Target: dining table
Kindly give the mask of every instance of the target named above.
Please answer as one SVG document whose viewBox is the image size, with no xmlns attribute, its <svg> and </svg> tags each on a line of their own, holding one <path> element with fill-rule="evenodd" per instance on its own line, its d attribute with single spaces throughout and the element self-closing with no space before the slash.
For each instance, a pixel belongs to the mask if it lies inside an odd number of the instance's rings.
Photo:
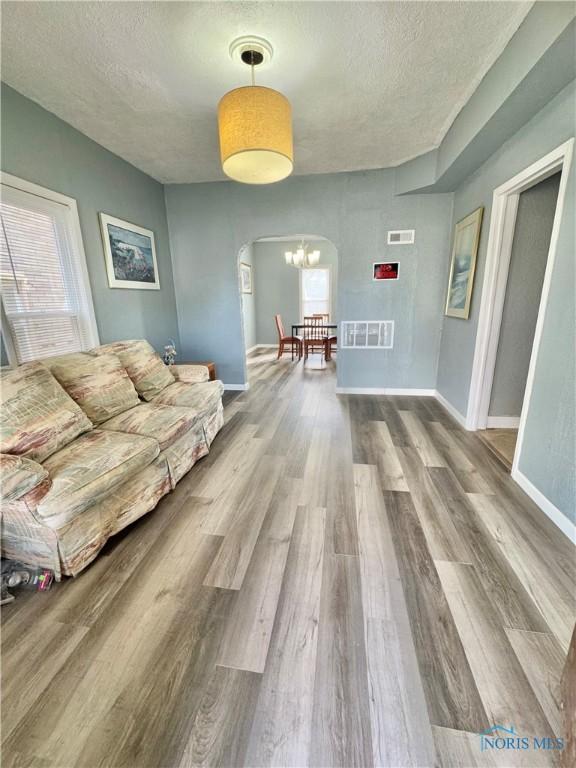
<svg viewBox="0 0 576 768">
<path fill-rule="evenodd" d="M 309 324 L 300 323 L 296 324 L 292 324 L 291 327 L 292 337 L 299 335 L 297 331 L 301 330 L 313 328 L 315 332 L 322 331 L 336 331 L 339 325 L 335 324 L 325 324 L 312 326 Z M 325 354 L 326 360 L 331 360 L 330 347 L 331 346 L 327 345 Z M 294 344 L 292 344 L 292 359 L 293 361 L 295 351 Z"/>
</svg>

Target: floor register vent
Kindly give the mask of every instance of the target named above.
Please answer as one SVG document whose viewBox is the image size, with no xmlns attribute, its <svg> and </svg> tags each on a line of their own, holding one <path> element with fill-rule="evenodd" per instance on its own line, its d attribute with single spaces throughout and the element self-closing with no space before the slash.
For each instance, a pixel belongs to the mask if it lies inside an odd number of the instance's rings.
<svg viewBox="0 0 576 768">
<path fill-rule="evenodd" d="M 392 349 L 394 338 L 394 321 L 388 320 L 383 321 L 342 321 L 341 326 L 341 342 L 338 347 L 346 349 Z"/>
</svg>

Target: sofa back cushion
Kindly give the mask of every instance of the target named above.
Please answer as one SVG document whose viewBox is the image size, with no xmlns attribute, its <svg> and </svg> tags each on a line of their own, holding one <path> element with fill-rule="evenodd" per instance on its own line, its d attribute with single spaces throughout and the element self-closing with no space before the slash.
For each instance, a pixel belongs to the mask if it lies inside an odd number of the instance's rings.
<svg viewBox="0 0 576 768">
<path fill-rule="evenodd" d="M 144 340 L 130 340 L 111 343 L 91 350 L 91 354 L 99 356 L 112 353 L 118 357 L 122 363 L 140 396 L 147 401 L 151 401 L 164 389 L 175 382 L 175 378 L 149 343 Z"/>
<path fill-rule="evenodd" d="M 140 402 L 137 391 L 118 357 L 112 354 L 105 354 L 98 357 L 86 355 L 68 361 L 64 357 L 61 363 L 55 362 L 51 364 L 51 371 L 60 384 L 82 409 L 94 424 L 99 424 L 135 406 Z"/>
<path fill-rule="evenodd" d="M 25 456 L 39 463 L 71 442 L 79 435 L 91 429 L 93 425 L 83 411 L 65 391 L 47 368 L 40 361 L 25 364 L 2 375 L 0 390 L 0 452 Z"/>
</svg>

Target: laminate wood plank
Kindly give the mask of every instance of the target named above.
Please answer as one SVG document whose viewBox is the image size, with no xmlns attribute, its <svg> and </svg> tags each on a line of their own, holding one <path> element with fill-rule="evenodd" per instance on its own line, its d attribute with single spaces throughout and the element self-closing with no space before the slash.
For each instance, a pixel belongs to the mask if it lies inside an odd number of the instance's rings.
<svg viewBox="0 0 576 768">
<path fill-rule="evenodd" d="M 260 673 L 264 670 L 281 588 L 291 535 L 298 503 L 299 482 L 291 479 L 281 479 L 276 490 L 257 542 L 239 595 L 227 623 L 222 647 L 218 659 L 220 665 Z"/>
<path fill-rule="evenodd" d="M 359 544 L 359 558 L 361 573 L 362 601 L 365 617 L 377 619 L 390 619 L 392 612 L 392 593 L 399 583 L 399 572 L 389 523 L 380 487 L 377 468 L 371 465 L 354 465 L 354 474 L 358 538 Z"/>
<path fill-rule="evenodd" d="M 333 547 L 332 552 L 336 554 L 356 555 L 358 551 L 358 539 L 356 523 L 355 498 L 352 456 L 352 445 L 350 432 L 348 407 L 346 398 L 341 398 L 335 404 L 334 424 L 331 435 L 330 444 L 330 463 L 328 467 L 327 508 L 330 514 L 327 518 L 329 524 L 333 526 L 331 541 Z"/>
<path fill-rule="evenodd" d="M 328 486 L 330 479 L 331 453 L 331 436 L 327 431 L 316 430 L 312 433 L 303 479 L 301 504 L 305 506 L 326 508 L 328 504 Z"/>
<path fill-rule="evenodd" d="M 565 741 L 561 762 L 562 768 L 572 768 L 576 762 L 576 624 L 575 626 L 561 677 L 561 707 L 563 714 L 563 721 Z"/>
<path fill-rule="evenodd" d="M 561 737 L 565 734 L 562 722 L 560 683 L 563 667 L 565 660 L 565 655 L 559 643 L 553 635 L 506 629 L 506 635 L 539 702 L 546 717 L 556 736 Z"/>
<path fill-rule="evenodd" d="M 471 557 L 467 543 L 458 529 L 442 497 L 438 492 L 425 468 L 417 451 L 413 448 L 398 448 L 398 454 L 408 488 L 426 538 L 427 545 L 432 558 L 457 562 L 471 562 Z"/>
<path fill-rule="evenodd" d="M 366 652 L 374 766 L 418 766 L 434 764 L 434 752 L 425 699 L 414 646 L 389 524 L 380 486 L 377 468 L 371 465 L 355 465 L 354 470 L 358 529 L 362 603 L 364 610 Z"/>
<path fill-rule="evenodd" d="M 310 509 L 299 507 L 296 516 L 273 633 L 256 709 L 245 762 L 247 766 L 277 766 L 281 768 L 308 766 L 312 733 L 312 710 L 314 690 L 314 679 L 317 651 L 325 535 L 325 511 L 321 509 Z"/>
<path fill-rule="evenodd" d="M 412 411 L 400 411 L 400 416 L 413 442 L 414 446 L 419 454 L 424 465 L 428 467 L 445 467 L 447 464 L 434 445 L 431 439 L 419 418 Z"/>
<path fill-rule="evenodd" d="M 240 589 L 247 569 L 264 519 L 280 476 L 282 466 L 280 457 L 264 456 L 255 469 L 248 488 L 244 485 L 235 502 L 236 514 L 217 554 L 214 559 L 204 582 L 205 585 L 227 589 Z"/>
<path fill-rule="evenodd" d="M 437 446 L 442 454 L 446 458 L 447 464 L 453 471 L 463 489 L 467 492 L 476 492 L 486 494 L 492 494 L 491 487 L 476 467 L 469 460 L 465 453 L 453 439 L 451 434 L 442 423 L 431 422 L 429 428 Z"/>
<path fill-rule="evenodd" d="M 191 737 L 179 764 L 181 768 L 212 768 L 212 766 L 236 766 L 243 765 L 260 683 L 261 676 L 253 673 L 216 666 L 200 702 L 197 714 L 192 727 Z"/>
<path fill-rule="evenodd" d="M 534 737 L 555 736 L 501 625 L 499 616 L 492 608 L 493 603 L 481 587 L 474 566 L 443 562 L 437 562 L 436 567 L 480 695 L 491 725 L 513 723 L 519 735 Z"/>
<path fill-rule="evenodd" d="M 566 652 L 568 648 L 573 627 L 576 620 L 576 578 L 572 577 L 557 563 L 560 553 L 550 547 L 530 530 L 519 528 L 511 518 L 509 506 L 503 507 L 500 501 L 494 498 L 476 494 L 469 494 L 468 498 L 473 507 L 532 600 L 541 613 L 550 629 Z"/>
<path fill-rule="evenodd" d="M 426 544 L 425 536 L 409 493 L 385 492 L 384 497 L 392 532 L 406 600 L 410 622 L 431 723 L 457 729 L 478 732 L 489 725 L 467 658 L 451 614 L 435 567 Z"/>
<path fill-rule="evenodd" d="M 66 625 L 46 620 L 42 622 L 41 635 L 34 631 L 22 633 L 14 647 L 9 649 L 8 653 L 3 654 L 2 665 L 2 738 L 6 739 L 65 664 L 68 658 L 89 630 L 86 626 Z"/>
<path fill-rule="evenodd" d="M 408 622 L 405 605 L 401 605 L 392 611 L 393 620 L 382 620 L 367 618 L 366 623 L 366 648 L 373 758 L 373 766 L 400 766 L 407 768 L 435 765 L 435 752 L 423 688 Z M 401 588 L 395 595 L 398 602 L 403 603 Z M 405 615 L 405 619 L 399 620 L 400 615 Z"/>
<path fill-rule="evenodd" d="M 310 765 L 317 766 L 368 767 L 373 765 L 372 743 L 362 605 L 360 601 L 352 599 L 352 595 L 360 593 L 360 569 L 357 557 L 325 554 L 322 582 L 322 592 L 314 693 L 312 740 Z"/>
<path fill-rule="evenodd" d="M 511 628 L 543 632 L 548 632 L 549 628 L 543 616 L 516 575 L 513 569 L 490 535 L 479 516 L 475 513 L 467 495 L 463 493 L 461 488 L 448 469 L 430 468 L 427 471 L 439 493 L 443 496 L 457 527 L 468 544 L 471 559 L 484 590 L 492 601 L 500 616 L 502 625 Z"/>
</svg>

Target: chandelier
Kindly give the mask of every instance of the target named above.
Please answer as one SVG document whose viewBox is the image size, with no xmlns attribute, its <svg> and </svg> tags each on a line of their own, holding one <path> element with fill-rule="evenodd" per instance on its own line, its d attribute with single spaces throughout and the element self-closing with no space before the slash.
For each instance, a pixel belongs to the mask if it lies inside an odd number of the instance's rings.
<svg viewBox="0 0 576 768">
<path fill-rule="evenodd" d="M 285 251 L 285 258 L 286 264 L 298 268 L 314 267 L 319 263 L 320 257 L 320 250 L 314 250 L 310 251 L 307 244 L 302 241 L 300 245 L 294 252 L 290 251 Z"/>
<path fill-rule="evenodd" d="M 251 67 L 252 85 L 234 89 L 223 96 L 218 107 L 218 121 L 222 169 L 229 178 L 245 184 L 269 184 L 282 180 L 291 174 L 293 167 L 293 153 L 291 111 L 290 103 L 282 93 L 266 87 L 256 86 L 254 72 L 256 66 L 269 62 L 272 56 L 272 47 L 266 40 L 252 36 L 236 39 L 230 47 L 231 57 Z"/>
</svg>

